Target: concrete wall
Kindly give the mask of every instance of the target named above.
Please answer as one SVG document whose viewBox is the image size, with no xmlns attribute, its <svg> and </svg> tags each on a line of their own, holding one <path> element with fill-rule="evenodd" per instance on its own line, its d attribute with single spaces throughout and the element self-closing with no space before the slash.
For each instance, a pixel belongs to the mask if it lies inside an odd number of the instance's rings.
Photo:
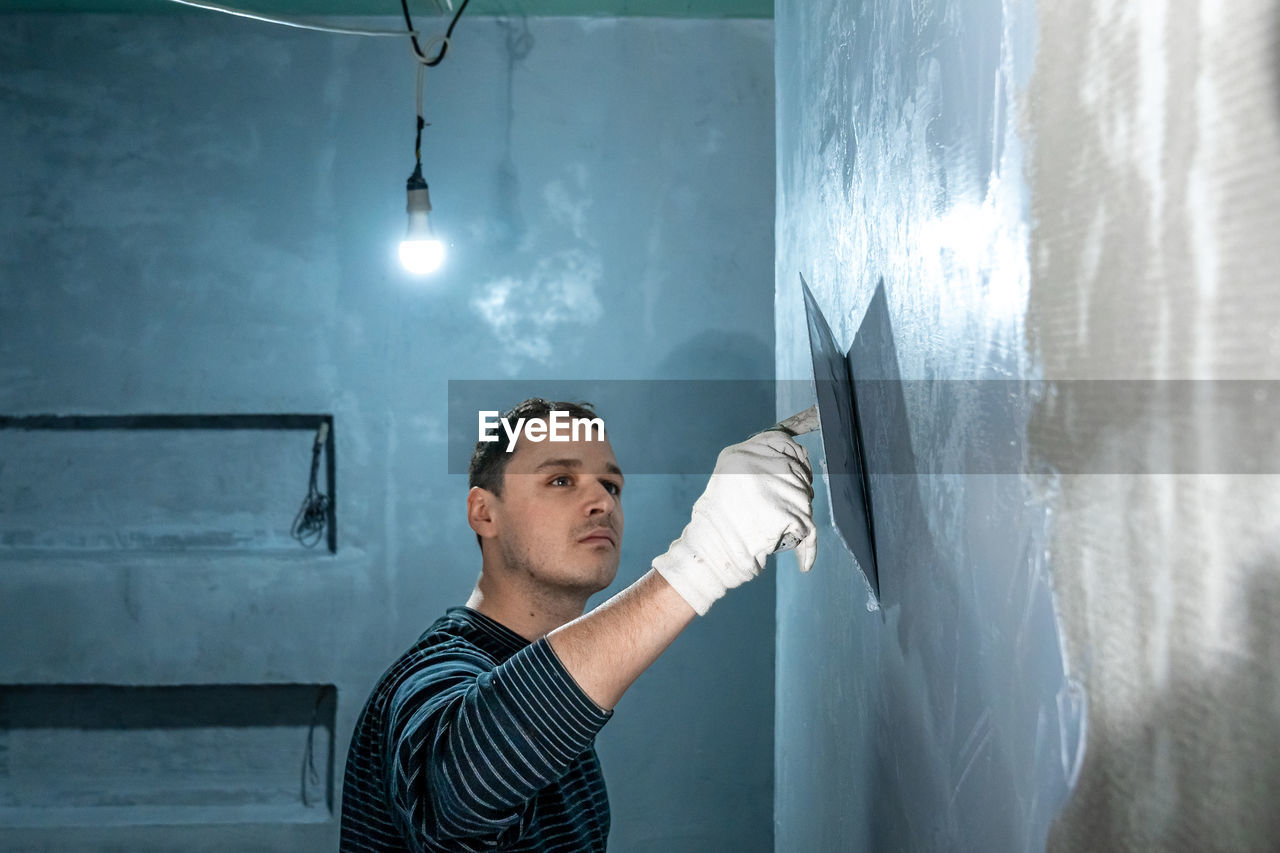
<svg viewBox="0 0 1280 853">
<path fill-rule="evenodd" d="M 478 554 L 462 513 L 466 479 L 446 472 L 447 379 L 772 378 L 772 31 L 770 23 L 463 19 L 446 62 L 427 76 L 424 162 L 439 231 L 453 244 L 445 270 L 425 282 L 400 273 L 394 251 L 404 227 L 404 182 L 412 166 L 414 66 L 404 43 L 311 34 L 206 14 L 158 17 L 12 16 L 0 19 L 0 99 L 5 117 L 0 191 L 0 414 L 317 413 L 334 417 L 339 547 L 305 550 L 286 535 L 306 485 L 311 429 L 0 431 L 0 724 L 0 849 L 332 849 L 342 764 L 354 718 L 379 672 L 447 606 L 465 600 L 478 571 Z M 626 851 L 771 850 L 773 589 L 765 582 L 739 592 L 696 625 L 624 700 L 598 742 L 614 806 L 613 846 Z M 640 575 L 683 525 L 701 477 L 631 477 L 620 586 Z M 768 389 L 738 403 L 747 419 L 770 419 Z M 630 410 L 605 410 L 620 437 L 647 402 L 633 399 Z"/>
<path fill-rule="evenodd" d="M 882 513 L 881 610 L 869 611 L 861 578 L 827 525 L 813 576 L 778 575 L 777 850 L 1012 849 L 1265 850 L 1280 833 L 1272 804 L 1280 790 L 1277 649 L 1280 644 L 1275 406 L 1280 344 L 1276 334 L 1280 172 L 1280 6 L 1270 0 L 1189 4 L 1008 4 L 973 1 L 850 4 L 832 1 L 777 6 L 778 194 L 777 360 L 779 377 L 805 379 L 809 365 L 796 272 L 808 276 L 842 346 L 849 346 L 878 279 L 886 283 L 893 355 L 904 378 L 927 380 L 910 410 L 910 442 L 923 469 L 906 513 Z M 1006 413 L 967 407 L 959 379 L 1027 379 Z M 1008 427 L 1021 465 L 994 478 L 971 452 Z M 903 484 L 872 477 L 874 500 L 901 508 Z M 781 411 L 803 402 L 803 383 L 780 394 Z"/>
<path fill-rule="evenodd" d="M 1026 472 L 1031 395 L 993 396 L 1001 381 L 1035 378 L 1040 369 L 1026 343 L 1028 220 L 1024 143 L 1016 109 L 1034 58 L 1033 9 L 994 2 L 853 3 L 779 2 L 776 13 L 778 192 L 776 330 L 781 411 L 793 411 L 812 399 L 810 351 L 798 273 L 808 280 L 842 353 L 853 347 L 854 379 L 907 380 L 900 385 L 902 424 L 887 425 L 874 419 L 894 407 L 861 412 L 863 432 L 881 435 L 868 452 L 880 595 L 875 598 L 831 525 L 829 483 L 818 488 L 819 554 L 810 576 L 781 569 L 778 582 L 776 850 L 1040 850 L 1075 774 L 1083 730 L 1083 699 L 1065 672 L 1046 558 L 1052 506 Z M 824 443 L 850 439 L 828 434 L 803 439 L 824 466 Z M 872 304 L 880 284 L 886 300 Z"/>
</svg>

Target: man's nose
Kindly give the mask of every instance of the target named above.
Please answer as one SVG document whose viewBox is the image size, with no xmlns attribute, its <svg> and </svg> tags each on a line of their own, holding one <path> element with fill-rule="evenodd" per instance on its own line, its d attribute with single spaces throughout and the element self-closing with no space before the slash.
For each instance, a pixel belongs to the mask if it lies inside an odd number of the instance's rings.
<svg viewBox="0 0 1280 853">
<path fill-rule="evenodd" d="M 597 480 L 590 492 L 590 497 L 587 504 L 587 510 L 590 515 L 599 512 L 609 512 L 617 507 L 617 497 L 609 491 L 607 484 Z"/>
</svg>

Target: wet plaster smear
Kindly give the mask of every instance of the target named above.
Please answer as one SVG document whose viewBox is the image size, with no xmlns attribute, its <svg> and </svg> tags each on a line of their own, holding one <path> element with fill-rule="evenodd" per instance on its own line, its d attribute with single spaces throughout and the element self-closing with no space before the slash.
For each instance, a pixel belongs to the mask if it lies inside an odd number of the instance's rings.
<svg viewBox="0 0 1280 853">
<path fill-rule="evenodd" d="M 1211 396 L 1224 379 L 1280 379 L 1280 212 L 1280 3 L 1080 2 L 1054 8 L 1023 1 L 928 0 L 912 3 L 780 0 L 776 7 L 777 158 L 777 362 L 780 414 L 814 400 L 800 273 L 806 277 L 840 347 L 848 349 L 881 282 L 888 316 L 871 362 L 905 379 L 899 438 L 917 476 L 895 463 L 871 475 L 881 596 L 876 600 L 830 524 L 827 483 L 819 483 L 820 550 L 814 572 L 800 577 L 786 558 L 778 573 L 775 827 L 777 850 L 1272 849 L 1280 830 L 1275 804 L 1280 782 L 1280 488 L 1269 385 L 1259 383 L 1252 407 L 1184 406 L 1165 418 L 1132 403 L 1123 386 L 1081 381 L 1127 379 L 1158 400 L 1180 379 Z M 1223 447 L 1231 420 L 1255 427 L 1253 445 Z M 993 407 L 993 381 L 1027 381 Z M 802 439 L 821 463 L 821 440 Z"/>
</svg>

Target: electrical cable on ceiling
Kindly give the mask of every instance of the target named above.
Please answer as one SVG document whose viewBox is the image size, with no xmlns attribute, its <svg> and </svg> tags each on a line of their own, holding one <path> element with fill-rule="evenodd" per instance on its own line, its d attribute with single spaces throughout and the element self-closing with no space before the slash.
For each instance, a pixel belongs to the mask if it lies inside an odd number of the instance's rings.
<svg viewBox="0 0 1280 853">
<path fill-rule="evenodd" d="M 443 38 L 441 48 L 437 56 L 428 60 L 417 40 L 417 34 L 414 28 L 408 6 L 407 0 L 401 0 L 402 10 L 415 55 L 420 63 L 427 67 L 435 67 L 443 61 L 448 49 L 453 31 L 458 21 L 470 0 L 463 0 L 456 11 L 450 24 Z"/>
<path fill-rule="evenodd" d="M 422 131 L 427 124 L 424 119 L 424 112 L 423 101 L 425 70 L 427 66 L 425 62 L 420 61 L 417 68 L 416 91 L 416 133 L 414 149 L 415 153 L 415 162 L 420 169 L 421 162 L 421 145 Z M 442 51 L 448 46 L 448 36 L 438 36 L 427 42 L 428 48 L 437 41 L 443 41 Z"/>
<path fill-rule="evenodd" d="M 169 0 L 177 4 L 205 10 L 219 12 L 262 22 L 321 32 L 350 35 L 382 37 L 401 37 L 405 34 L 403 30 L 387 30 L 340 27 L 318 24 L 304 19 L 270 16 L 245 10 L 197 0 Z M 417 34 L 410 32 L 411 36 L 416 38 Z"/>
<path fill-rule="evenodd" d="M 427 124 L 424 120 L 423 101 L 424 77 L 425 68 L 438 66 L 443 60 L 451 44 L 452 32 L 470 0 L 464 0 L 457 9 L 445 34 L 435 36 L 426 42 L 426 50 L 439 43 L 441 48 L 434 59 L 427 59 L 424 49 L 418 42 L 406 0 L 401 0 L 402 9 L 415 56 L 419 63 L 418 67 L 416 91 L 416 120 L 415 161 L 420 167 L 421 159 L 421 141 L 422 131 Z"/>
<path fill-rule="evenodd" d="M 431 209 L 428 187 L 421 170 L 421 142 L 423 129 L 427 126 L 423 114 L 423 81 L 425 69 L 437 67 L 448 53 L 454 28 L 471 0 L 464 0 L 459 4 L 444 35 L 434 37 L 426 42 L 426 50 L 439 44 L 439 52 L 429 59 L 414 27 L 407 0 L 400 0 L 407 32 L 328 26 L 296 18 L 272 16 L 201 0 L 170 0 L 181 5 L 228 14 L 263 22 L 328 33 L 370 36 L 409 36 L 413 53 L 418 64 L 415 151 L 415 167 L 406 184 L 409 221 L 405 239 L 400 243 L 400 259 L 405 268 L 415 275 L 427 274 L 439 268 L 444 256 L 444 243 L 435 237 L 430 228 L 429 217 Z M 319 502 L 329 500 L 315 489 L 315 459 L 313 462 L 311 490 L 294 525 L 294 536 L 310 548 L 324 531 L 323 511 L 308 507 L 312 501 Z M 437 7 L 443 12 L 446 6 L 452 11 L 452 0 L 436 0 Z"/>
<path fill-rule="evenodd" d="M 452 33 L 470 0 L 463 0 L 455 11 L 444 36 L 435 36 L 426 43 L 427 50 L 438 43 L 441 47 L 434 58 L 428 59 L 418 40 L 418 33 L 414 28 L 407 0 L 400 0 L 407 31 L 339 27 L 319 24 L 301 19 L 267 15 L 242 9 L 199 0 L 169 0 L 177 4 L 209 11 L 219 12 L 262 22 L 327 33 L 384 37 L 398 37 L 407 34 L 410 38 L 413 52 L 419 64 L 417 87 L 417 139 L 415 143 L 415 154 L 420 155 L 421 133 L 424 126 L 422 103 L 422 71 L 424 67 L 436 67 L 443 61 L 451 44 Z M 451 0 L 444 1 L 452 8 Z"/>
<path fill-rule="evenodd" d="M 443 61 L 451 44 L 452 32 L 470 0 L 461 1 L 445 34 L 430 39 L 425 47 L 418 42 L 406 0 L 400 1 L 415 58 L 417 62 L 415 141 L 414 145 L 415 165 L 406 183 L 408 222 L 405 238 L 400 243 L 399 252 L 401 263 L 412 275 L 424 275 L 434 272 L 444 262 L 445 244 L 433 234 L 429 219 L 431 208 L 428 185 L 422 173 L 421 151 L 423 130 L 427 125 L 424 118 L 423 100 L 425 69 L 439 65 Z M 428 58 L 426 52 L 437 43 L 441 46 L 434 58 Z"/>
<path fill-rule="evenodd" d="M 320 458 L 328 438 L 329 424 L 323 421 L 319 426 L 313 446 L 308 490 L 291 528 L 291 536 L 308 548 L 312 547 L 320 541 L 324 534 L 327 526 L 330 506 L 330 498 L 319 491 L 317 483 Z"/>
</svg>

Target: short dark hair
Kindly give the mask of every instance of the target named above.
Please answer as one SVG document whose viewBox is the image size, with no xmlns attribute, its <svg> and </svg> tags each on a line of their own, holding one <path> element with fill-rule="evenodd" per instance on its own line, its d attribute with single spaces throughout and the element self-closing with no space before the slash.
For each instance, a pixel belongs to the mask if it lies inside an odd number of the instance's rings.
<svg viewBox="0 0 1280 853">
<path fill-rule="evenodd" d="M 505 469 L 515 448 L 508 452 L 503 440 L 495 441 L 477 441 L 469 466 L 469 487 L 480 487 L 500 497 L 503 485 Z M 524 400 L 505 412 L 501 417 L 512 423 L 521 418 L 546 420 L 552 411 L 567 411 L 572 419 L 594 419 L 599 417 L 590 403 L 582 402 L 551 401 L 536 397 Z M 477 534 L 477 542 L 483 548 L 481 537 Z"/>
<path fill-rule="evenodd" d="M 508 453 L 505 439 L 497 441 L 477 441 L 469 465 L 469 487 L 481 487 L 501 497 L 505 469 L 515 448 Z M 578 402 L 551 401 L 536 397 L 520 402 L 500 416 L 512 424 L 521 418 L 546 420 L 552 411 L 567 411 L 573 420 L 584 419 L 592 420 L 599 417 L 590 403 Z"/>
</svg>

